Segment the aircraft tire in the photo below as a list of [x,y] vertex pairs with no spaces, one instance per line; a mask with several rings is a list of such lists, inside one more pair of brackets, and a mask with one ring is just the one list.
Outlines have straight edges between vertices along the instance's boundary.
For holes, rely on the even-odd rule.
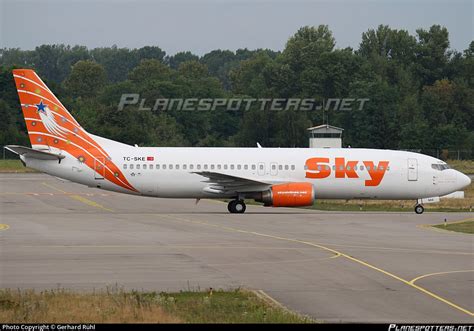
[[246,205],[243,200],[233,200],[228,203],[228,211],[231,213],[244,213],[246,209]]
[[423,206],[418,204],[418,205],[415,206],[415,213],[418,214],[422,214],[424,212],[424,208]]

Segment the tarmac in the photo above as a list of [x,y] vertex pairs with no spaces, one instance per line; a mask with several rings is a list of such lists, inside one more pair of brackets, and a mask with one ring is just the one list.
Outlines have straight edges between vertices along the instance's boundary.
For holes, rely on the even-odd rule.
[[435,323],[474,323],[474,236],[433,228],[428,225],[474,218],[473,213],[426,213],[422,214],[389,212],[328,212],[305,209],[277,208],[248,205],[246,214],[228,214],[226,203],[202,199],[197,205],[194,200],[158,199],[113,193],[59,180],[44,174],[4,174],[0,175],[0,288],[46,289],[63,288],[87,291],[119,286],[128,289],[166,291],[247,288],[262,291],[289,309],[317,320],[328,322]]

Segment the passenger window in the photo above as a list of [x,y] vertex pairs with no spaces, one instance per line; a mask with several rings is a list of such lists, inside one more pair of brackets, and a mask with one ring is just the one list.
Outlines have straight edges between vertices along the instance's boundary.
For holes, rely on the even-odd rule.
[[322,169],[321,165],[318,165],[317,169],[319,170],[323,170]]
[[170,171],[171,170],[173,169],[173,165],[171,163],[169,166]]
[[198,171],[199,170],[201,169],[201,165],[199,163],[197,166]]
[[211,164],[210,169],[213,170],[215,169],[215,165],[213,164]]
[[146,170],[147,169],[147,165],[145,164],[143,164],[143,169]]
[[166,170],[166,164],[163,164],[162,169],[165,170]]
[[206,170],[208,169],[208,165],[206,163],[204,166],[205,171]]
[[134,169],[134,165],[132,164],[130,164],[130,170],[133,170]]
[[230,169],[233,170],[234,170],[234,165],[232,165],[234,164],[230,165]]
[[285,165],[285,170],[289,170],[289,165]]
[[154,166],[153,164],[150,164],[149,168],[151,169],[149,170],[153,170]]
[[183,164],[183,170],[186,170],[187,169],[187,165],[185,164]]
[[264,170],[264,166],[262,163],[260,166],[259,164],[259,169],[262,170]]
[[295,165],[291,165],[291,170],[295,170]]
[[157,163],[155,167],[157,171],[158,170],[160,169],[160,165],[158,164]]
[[283,165],[280,165],[278,166],[279,170],[283,170]]
[[176,164],[175,167],[176,170],[179,170],[180,168],[179,164]]
[[364,170],[364,166],[360,166],[359,168],[360,170]]
[[248,170],[248,165],[244,165],[244,170]]
[[227,170],[228,169],[228,165],[226,163],[224,166],[224,170]]
[[334,164],[332,167],[333,170],[336,170],[336,166]]
[[304,170],[308,170],[308,166],[306,165],[304,165]]
[[384,170],[384,167],[382,166],[379,167],[380,170]]
[[276,169],[276,165],[273,164],[272,166],[272,170],[275,170]]
[[191,171],[192,170],[194,169],[194,165],[192,164],[191,163],[189,167]]
[[137,170],[141,169],[140,168],[140,164],[137,164],[136,167]]
[[366,167],[367,171],[370,171],[372,169],[370,168],[372,167],[368,166]]
[[254,164],[252,164],[252,170],[256,170],[256,165]]
[[217,166],[217,169],[221,170],[219,169],[221,169],[221,165],[219,163]]
[[127,164],[123,164],[123,169],[127,169]]
[[239,165],[241,164],[237,165],[237,169],[240,170],[241,170],[241,165]]

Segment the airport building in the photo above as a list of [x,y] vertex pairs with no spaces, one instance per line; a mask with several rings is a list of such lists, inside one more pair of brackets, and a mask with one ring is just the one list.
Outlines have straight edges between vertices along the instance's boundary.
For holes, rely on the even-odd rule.
[[308,128],[309,136],[309,148],[342,148],[342,134],[344,129],[326,124]]

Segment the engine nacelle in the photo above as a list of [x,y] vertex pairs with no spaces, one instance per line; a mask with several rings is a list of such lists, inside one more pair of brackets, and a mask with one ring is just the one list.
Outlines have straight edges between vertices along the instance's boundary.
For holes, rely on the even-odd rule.
[[256,201],[263,202],[265,206],[284,207],[309,206],[314,203],[315,195],[313,184],[302,182],[300,183],[296,183],[280,184],[272,186],[270,190],[262,192],[260,199],[256,199]]

